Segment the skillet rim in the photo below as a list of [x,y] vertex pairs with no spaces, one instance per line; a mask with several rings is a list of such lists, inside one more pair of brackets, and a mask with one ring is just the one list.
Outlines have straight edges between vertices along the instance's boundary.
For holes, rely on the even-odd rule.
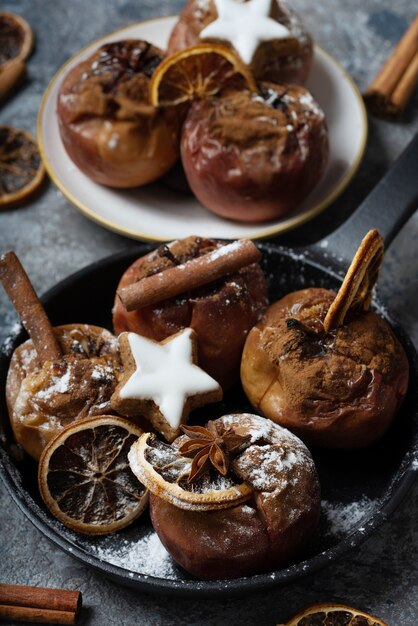
[[[380,507],[365,524],[351,532],[336,544],[308,559],[274,572],[226,580],[203,581],[197,580],[180,581],[155,577],[138,573],[130,576],[128,570],[104,561],[90,554],[62,535],[55,523],[23,487],[14,466],[0,440],[0,476],[13,500],[21,511],[43,535],[69,555],[122,585],[150,593],[160,593],[181,597],[210,598],[232,596],[244,591],[263,591],[299,580],[323,568],[357,546],[371,535],[399,506],[412,486],[418,473],[418,428],[407,452],[411,458],[403,461],[397,473],[393,476]],[[71,274],[49,289],[40,299],[48,310],[48,303],[58,294],[89,274],[126,259],[128,263],[157,246],[150,244],[140,244],[134,248],[104,257]],[[341,265],[330,257],[326,259],[328,266],[324,266],[318,259],[319,255],[316,250],[307,249],[303,251],[305,258],[300,260],[301,250],[288,248],[267,242],[256,242],[261,251],[271,251],[297,260],[337,280],[341,280]],[[418,373],[418,356],[413,344],[406,332],[380,301],[376,298],[375,303],[384,315],[405,348],[413,372]],[[0,350],[0,369],[7,367],[13,349],[23,340],[24,334],[23,329],[19,334],[8,338]]]

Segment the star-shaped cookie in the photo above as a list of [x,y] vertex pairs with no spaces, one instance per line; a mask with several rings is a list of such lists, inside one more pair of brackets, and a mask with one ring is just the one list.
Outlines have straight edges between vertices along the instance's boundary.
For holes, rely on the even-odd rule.
[[191,410],[209,403],[222,400],[222,387],[197,365],[197,335],[191,328],[187,328],[169,337],[160,343],[131,332],[122,333],[119,337],[119,343],[122,361],[124,366],[124,374],[111,399],[111,407],[120,414],[132,418],[142,416],[148,419],[156,430],[163,434],[168,441],[175,439],[180,433],[180,425],[186,421]]
[[200,39],[218,39],[230,42],[246,64],[250,64],[260,42],[275,39],[286,39],[292,36],[286,27],[270,17],[271,6],[272,0],[250,0],[246,2],[240,2],[236,0],[215,0],[216,9],[219,17],[203,29],[200,34]]

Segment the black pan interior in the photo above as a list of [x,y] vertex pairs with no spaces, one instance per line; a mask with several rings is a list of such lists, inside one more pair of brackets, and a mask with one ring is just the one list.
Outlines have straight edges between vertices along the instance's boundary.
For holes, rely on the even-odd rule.
[[[127,530],[107,538],[92,538],[75,535],[50,516],[42,504],[37,489],[35,463],[25,456],[19,460],[15,453],[5,405],[4,390],[8,363],[13,349],[26,338],[23,331],[5,343],[0,359],[0,406],[1,474],[15,502],[40,531],[67,552],[119,582],[145,591],[186,595],[216,596],[266,588],[295,580],[330,563],[346,551],[356,546],[376,528],[397,506],[411,485],[416,472],[418,453],[418,427],[417,392],[412,383],[400,413],[388,433],[379,443],[364,451],[349,452],[312,450],[319,472],[322,490],[323,506],[319,528],[314,539],[294,563],[280,571],[229,581],[197,581],[171,563],[169,577],[158,572],[153,575],[107,559],[108,549],[117,552],[149,537],[152,530],[147,513]],[[151,246],[140,246],[136,252],[125,253],[104,259],[67,278],[46,294],[43,301],[53,324],[84,322],[111,328],[111,311],[115,290],[120,277],[132,261],[149,250]],[[264,267],[268,278],[271,303],[291,291],[310,286],[338,288],[340,281],[338,272],[283,248],[261,243]],[[223,403],[194,412],[193,419],[200,422],[231,412],[253,411],[239,385],[226,394]],[[406,349],[411,365],[411,381],[417,380],[418,366],[417,356],[410,341],[384,308],[375,302],[376,307],[392,326]]]

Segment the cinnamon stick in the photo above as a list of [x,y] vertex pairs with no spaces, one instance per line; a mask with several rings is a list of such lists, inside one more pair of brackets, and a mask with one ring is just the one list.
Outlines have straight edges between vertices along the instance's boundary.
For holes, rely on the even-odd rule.
[[250,264],[260,260],[261,254],[253,242],[249,240],[239,240],[178,266],[170,268],[156,274],[152,275],[119,290],[117,294],[128,312],[134,310],[155,304],[212,282]]
[[0,584],[0,621],[10,620],[40,623],[75,624],[82,605],[82,597],[81,592],[72,590],[43,588],[39,587]]
[[377,280],[384,253],[384,243],[383,239],[376,229],[371,229],[363,239],[348,269],[343,282],[325,317],[323,324],[325,332],[343,325],[348,311],[366,311],[370,306],[373,288]]
[[19,621],[35,623],[56,624],[67,624],[71,625],[76,624],[76,614],[72,612],[52,610],[32,607],[17,607],[9,605],[0,605],[0,621]]
[[33,342],[37,353],[38,359],[41,364],[48,360],[56,360],[60,358],[62,353],[52,327],[44,309],[23,267],[14,252],[9,251],[0,258],[0,279],[7,294],[19,315],[24,326]]
[[411,95],[418,83],[418,49],[417,51],[401,79],[392,94],[391,100],[392,108],[394,113],[400,112],[406,105]]
[[398,115],[406,106],[413,91],[418,83],[418,15],[413,21],[404,35],[364,94],[364,99],[369,111],[377,116],[384,117],[392,117]]

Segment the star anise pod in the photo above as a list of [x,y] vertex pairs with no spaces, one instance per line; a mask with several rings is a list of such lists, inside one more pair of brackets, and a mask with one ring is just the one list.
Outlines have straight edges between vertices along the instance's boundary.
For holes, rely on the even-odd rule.
[[218,433],[215,423],[211,421],[207,424],[207,428],[199,426],[181,426],[181,429],[188,438],[179,448],[179,452],[185,456],[194,457],[187,482],[191,482],[199,477],[212,466],[220,473],[225,476],[228,471],[230,459],[234,457],[249,442],[251,437],[248,435],[244,436],[236,434],[232,429],[225,430],[222,434]]

